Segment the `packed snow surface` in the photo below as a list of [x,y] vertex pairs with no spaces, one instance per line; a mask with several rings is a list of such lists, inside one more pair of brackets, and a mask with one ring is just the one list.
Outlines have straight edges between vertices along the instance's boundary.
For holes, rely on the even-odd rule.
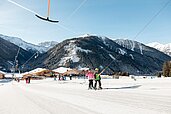
[[103,90],[88,90],[88,79],[78,79],[72,78],[74,79],[70,81],[68,78],[66,81],[55,81],[51,78],[52,79],[38,80],[31,80],[31,84],[26,84],[25,81],[16,82],[7,80],[0,80],[0,114],[171,114],[171,78],[158,78],[150,79],[152,78],[142,79],[138,79],[135,82],[132,78],[110,79],[102,79],[102,84]]

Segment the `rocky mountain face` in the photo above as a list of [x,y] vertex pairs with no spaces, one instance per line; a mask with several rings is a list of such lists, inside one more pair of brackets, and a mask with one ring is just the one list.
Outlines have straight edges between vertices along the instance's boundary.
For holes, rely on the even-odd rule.
[[85,67],[94,68],[98,68],[101,70],[107,66],[109,63],[110,65],[105,72],[107,73],[120,72],[128,72],[131,74],[150,74],[158,72],[156,71],[161,71],[163,63],[166,61],[171,60],[171,57],[155,49],[149,47],[137,42],[125,41],[122,43],[118,43],[121,41],[114,41],[110,39],[105,37],[91,36],[86,36],[82,37],[76,38],[66,40],[58,44],[47,52],[43,54],[40,57],[29,63],[32,64],[32,68],[41,67],[49,68],[50,69],[54,69],[60,66],[62,66],[74,68]]
[[171,55],[171,43],[165,44],[166,45],[156,42],[151,43],[147,44],[147,46],[154,48],[162,52],[164,52],[164,53],[169,55],[170,57]]
[[169,59],[170,57],[165,54],[162,54],[164,53],[156,49],[145,45],[136,41],[128,40],[118,39],[113,41],[115,41],[115,42],[124,47],[128,49],[138,53],[146,56],[150,56],[150,57],[158,59],[162,61],[164,60],[164,61]]
[[18,67],[19,66],[28,60],[32,55],[33,54],[29,52],[21,48],[20,48],[16,45],[12,43],[1,38],[0,39],[0,70],[3,71],[10,71],[12,67],[16,66],[18,63]]

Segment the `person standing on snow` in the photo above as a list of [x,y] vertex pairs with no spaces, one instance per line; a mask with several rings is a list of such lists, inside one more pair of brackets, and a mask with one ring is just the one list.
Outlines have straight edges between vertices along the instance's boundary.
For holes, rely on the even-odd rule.
[[72,79],[72,74],[69,75],[70,79],[71,81]]
[[89,81],[89,85],[88,89],[93,89],[93,86],[94,74],[91,70],[92,69],[88,70],[87,74],[86,72],[86,78],[87,76]]
[[94,89],[98,89],[96,88],[97,85],[97,81],[99,85],[99,86],[98,90],[99,89],[102,89],[101,84],[101,78],[99,73],[99,69],[97,67],[95,70],[95,75],[94,73],[95,80]]

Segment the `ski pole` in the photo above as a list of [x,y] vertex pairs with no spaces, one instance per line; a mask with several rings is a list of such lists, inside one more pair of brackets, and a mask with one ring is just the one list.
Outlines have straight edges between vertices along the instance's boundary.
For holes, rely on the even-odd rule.
[[114,60],[111,60],[113,61],[109,63],[99,74],[100,75],[112,64]]

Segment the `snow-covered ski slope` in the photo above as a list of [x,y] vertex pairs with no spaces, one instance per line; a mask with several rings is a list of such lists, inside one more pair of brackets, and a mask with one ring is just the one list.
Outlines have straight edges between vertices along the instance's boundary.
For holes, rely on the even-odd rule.
[[73,79],[72,81],[66,80],[68,81],[55,81],[52,79],[39,80],[35,81],[31,80],[31,84],[25,84],[25,81],[20,81],[19,83],[12,81],[13,82],[0,81],[0,114],[171,114],[171,78],[139,79],[138,78],[136,82],[132,79],[126,78],[121,79],[102,79],[102,84],[103,90],[87,90],[88,86],[88,80],[80,79]]

